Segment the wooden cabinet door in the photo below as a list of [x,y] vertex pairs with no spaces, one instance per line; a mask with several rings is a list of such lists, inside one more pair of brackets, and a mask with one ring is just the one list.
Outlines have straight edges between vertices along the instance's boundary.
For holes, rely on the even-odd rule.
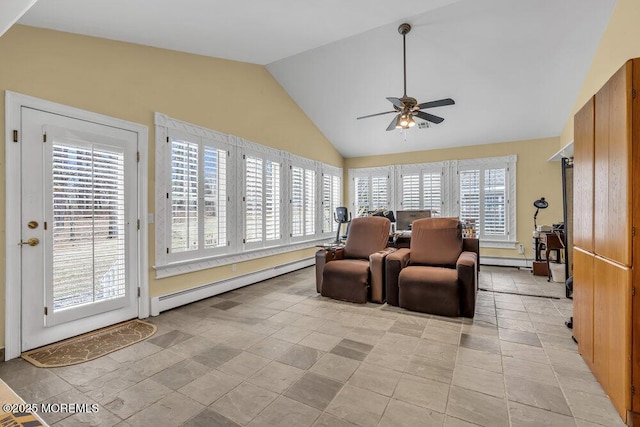
[[573,216],[574,245],[593,253],[593,214],[594,190],[594,98],[591,98],[574,117],[574,166],[573,171],[574,175]]
[[631,303],[632,299],[631,286],[631,269],[627,267],[596,256],[594,263],[594,320],[593,335],[593,371],[624,421],[627,416],[627,408],[631,408]]
[[579,248],[574,248],[573,255],[574,262],[573,303],[573,330],[574,336],[578,342],[578,348],[580,353],[590,367],[593,369],[593,343],[594,313],[594,255]]
[[627,266],[631,266],[631,103],[632,62],[628,61],[602,88],[595,96],[594,205],[594,253]]

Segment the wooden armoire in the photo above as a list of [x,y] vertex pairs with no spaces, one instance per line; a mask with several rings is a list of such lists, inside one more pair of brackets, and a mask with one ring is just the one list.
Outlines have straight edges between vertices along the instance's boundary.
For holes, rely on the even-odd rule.
[[627,424],[640,425],[640,289],[636,290],[640,272],[640,222],[640,96],[635,95],[640,86],[640,58],[627,61],[574,117],[574,333],[580,353],[608,395],[622,418]]

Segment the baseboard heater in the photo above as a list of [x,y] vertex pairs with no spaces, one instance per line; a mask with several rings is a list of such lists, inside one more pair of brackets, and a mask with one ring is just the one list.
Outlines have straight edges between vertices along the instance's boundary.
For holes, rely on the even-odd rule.
[[522,258],[493,257],[485,256],[480,256],[480,265],[495,266],[522,267],[531,268],[532,264],[531,260]]
[[284,274],[310,266],[315,265],[315,258],[311,257],[297,261],[242,275],[205,285],[200,286],[177,292],[151,298],[150,305],[150,312],[151,316],[157,316],[164,311],[197,301],[262,281]]

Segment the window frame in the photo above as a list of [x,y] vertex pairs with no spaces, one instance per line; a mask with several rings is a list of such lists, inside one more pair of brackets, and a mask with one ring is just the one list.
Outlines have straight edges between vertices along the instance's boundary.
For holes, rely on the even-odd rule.
[[430,207],[425,207],[424,178],[425,174],[439,173],[441,177],[440,184],[440,197],[441,201],[438,216],[445,217],[453,215],[451,191],[450,190],[450,162],[446,161],[444,162],[436,162],[405,165],[400,165],[396,168],[397,172],[396,205],[396,210],[417,210],[415,209],[408,209],[403,205],[404,193],[404,177],[408,175],[419,175],[419,180],[418,184],[419,192],[419,205],[418,210],[430,209]]
[[[294,155],[288,152],[257,144],[239,137],[219,132],[173,118],[161,113],[156,112],[154,117],[155,127],[155,158],[156,162],[155,175],[155,213],[149,213],[150,223],[155,222],[155,262],[154,267],[157,279],[300,250],[312,248],[317,244],[330,237],[321,231],[322,212],[318,207],[322,204],[321,185],[322,170],[329,170],[341,177],[343,172],[342,168]],[[171,153],[169,134],[173,135],[177,130],[195,137],[211,140],[227,151],[226,173],[227,209],[226,219],[228,240],[226,250],[196,257],[185,255],[179,257],[169,257],[166,249],[171,237],[171,211],[167,204],[167,200],[171,191]],[[244,160],[241,155],[246,152],[250,152],[280,163],[280,233],[282,237],[277,241],[271,240],[262,245],[258,244],[246,246],[243,242],[244,234],[244,221],[235,220],[244,216],[244,204],[242,198],[244,191]],[[289,167],[293,162],[301,162],[316,171],[313,185],[315,189],[314,200],[316,215],[314,219],[314,235],[308,235],[303,239],[290,239],[290,210],[286,202],[290,192]]]
[[[384,167],[362,168],[348,169],[349,189],[349,204],[353,217],[357,217],[357,197],[355,185],[356,178],[368,178],[370,183],[371,177],[389,174],[388,188],[389,208],[395,211],[402,210],[402,174],[420,174],[420,186],[422,186],[424,171],[442,170],[443,178],[441,183],[442,199],[442,217],[460,217],[460,182],[459,171],[473,167],[489,169],[506,165],[507,194],[506,219],[507,234],[502,240],[494,236],[486,237],[480,236],[480,247],[514,249],[517,242],[516,205],[516,179],[517,155],[511,155],[507,156],[481,158],[414,164],[392,165]],[[424,207],[424,200],[419,203]],[[372,186],[369,184],[369,194]]]
[[349,185],[349,193],[352,198],[350,201],[351,210],[353,218],[362,216],[363,212],[357,203],[358,199],[356,192],[356,179],[365,179],[368,183],[367,197],[369,202],[369,210],[375,210],[372,205],[373,181],[374,178],[386,178],[386,182],[387,202],[384,208],[392,210],[396,205],[394,197],[397,191],[392,191],[395,187],[395,181],[394,166],[389,167],[364,168],[354,169],[349,169],[348,173]]
[[[298,242],[311,240],[321,238],[320,225],[321,214],[318,208],[321,204],[322,200],[321,193],[321,173],[318,162],[297,156],[291,155],[289,158],[289,174],[288,178],[289,192],[289,219],[288,223],[289,229],[289,237],[291,242]],[[294,210],[293,202],[294,198],[293,175],[293,168],[298,168],[302,169],[302,185],[303,193],[302,197],[303,207],[303,227],[301,235],[293,236],[293,229]],[[308,192],[313,192],[313,206],[311,206],[312,212],[307,211],[308,207],[306,201]],[[313,225],[311,233],[308,232],[306,219],[310,217],[313,221]],[[313,181],[310,186],[307,181],[309,173],[313,173]]]
[[[459,218],[461,208],[460,204],[461,200],[460,189],[460,171],[478,170],[480,178],[480,197],[479,201],[480,211],[480,223],[478,226],[478,235],[481,247],[514,249],[517,242],[516,213],[516,177],[517,155],[474,159],[458,160],[453,165],[456,171],[457,181],[456,191],[457,209],[457,215]],[[483,184],[485,171],[491,169],[502,169],[505,168],[505,232],[504,236],[489,235],[484,234],[483,220],[485,215],[482,208],[484,205],[484,191]]]
[[[321,167],[321,173],[320,180],[321,194],[320,225],[320,233],[324,236],[329,237],[333,237],[337,231],[339,224],[334,219],[335,211],[338,206],[345,206],[343,198],[343,177],[342,170],[339,168],[323,164]],[[324,182],[325,177],[328,177],[330,182],[328,199],[329,203],[329,209],[328,207],[329,217],[325,218],[325,202],[326,198]],[[325,220],[327,218],[331,225],[330,229],[328,230],[324,228]],[[334,186],[336,185],[335,181],[337,178],[337,188]]]
[[198,164],[197,168],[198,184],[197,196],[198,200],[198,249],[175,252],[171,251],[172,221],[172,187],[169,183],[164,200],[166,204],[165,211],[169,214],[165,225],[165,234],[170,237],[166,242],[166,263],[173,263],[225,254],[229,252],[229,222],[228,209],[225,209],[225,235],[226,245],[212,248],[204,248],[204,210],[204,148],[211,147],[224,152],[228,156],[225,160],[225,190],[228,191],[229,183],[228,168],[229,152],[224,141],[205,136],[200,136],[176,129],[169,129],[167,133],[167,154],[166,159],[168,163],[166,167],[171,178],[173,169],[172,160],[172,143],[174,138],[198,145]]

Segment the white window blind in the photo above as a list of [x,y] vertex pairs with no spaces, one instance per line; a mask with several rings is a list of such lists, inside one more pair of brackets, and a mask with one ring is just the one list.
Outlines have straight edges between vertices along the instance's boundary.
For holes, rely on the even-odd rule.
[[481,239],[494,240],[507,240],[510,235],[508,217],[509,213],[508,184],[508,168],[487,166],[460,171],[460,218],[472,224],[477,234]]
[[263,196],[263,188],[262,159],[250,156],[245,156],[245,243],[262,242],[263,212],[262,200]]
[[223,150],[218,149],[205,145],[204,150],[204,213],[203,217],[204,221],[204,245],[205,249],[223,247],[227,245],[227,200],[226,175],[226,159],[227,153]]
[[431,210],[431,216],[433,217],[442,216],[443,205],[442,182],[442,178],[443,174],[440,172],[425,172],[422,179],[423,187],[422,191],[423,209]]
[[245,233],[244,244],[264,242],[273,242],[281,239],[280,221],[281,215],[281,163],[251,155],[245,155],[245,194],[244,198],[245,210]]
[[281,213],[281,192],[280,188],[281,184],[280,171],[281,173],[281,167],[280,163],[267,160],[265,171],[266,190],[265,195],[265,209],[266,213],[265,218],[265,241],[271,241],[281,239],[280,221]]
[[355,192],[356,190],[355,199],[355,215],[360,216],[371,210],[369,195],[369,177],[355,177]]
[[506,221],[506,202],[507,198],[506,189],[506,168],[498,169],[486,169],[484,172],[484,211],[483,234],[486,236],[503,236],[507,234]]
[[334,213],[336,208],[341,205],[341,177],[334,175],[324,173],[322,177],[322,232],[324,233],[337,231],[338,224],[334,220]]
[[431,216],[440,216],[442,213],[442,179],[443,173],[439,171],[430,172],[430,171],[421,170],[420,172],[412,173],[405,173],[400,176],[401,194],[402,194],[401,205],[401,210],[431,210]]
[[57,143],[53,145],[52,171],[53,198],[53,310],[55,311],[87,303],[102,301],[125,296],[126,289],[125,276],[125,178],[124,153],[90,146],[86,147]]
[[291,167],[291,221],[292,229],[291,236],[295,237],[304,236],[304,169],[300,167]]
[[403,175],[401,180],[402,184],[402,200],[401,202],[403,210],[417,210],[421,208],[420,174],[416,174],[414,175]]
[[477,170],[469,170],[465,171],[460,171],[459,175],[460,181],[460,220],[469,222],[473,227],[477,233],[479,233],[480,213],[480,172]]
[[387,176],[372,176],[371,196],[372,206],[372,210],[381,209],[386,209],[389,207],[388,178]]
[[178,260],[204,256],[209,253],[218,253],[227,249],[227,199],[226,168],[227,151],[219,148],[213,142],[194,136],[188,139],[181,135],[171,137],[171,191],[169,201],[171,209],[171,241],[167,251],[173,259]]
[[193,250],[197,250],[199,242],[198,237],[198,183],[199,144],[178,139],[172,139],[171,144],[172,185],[171,198],[171,243],[170,252],[175,253]]
[[315,228],[316,224],[316,174],[315,170],[292,165],[291,170],[291,222],[292,228],[291,237],[297,237],[312,236],[316,234]]
[[356,175],[352,177],[354,186],[349,190],[355,192],[354,197],[354,216],[361,216],[365,215],[369,212],[378,209],[390,209],[390,190],[389,186],[390,182],[387,170],[382,173],[377,172],[365,173],[361,175]]

